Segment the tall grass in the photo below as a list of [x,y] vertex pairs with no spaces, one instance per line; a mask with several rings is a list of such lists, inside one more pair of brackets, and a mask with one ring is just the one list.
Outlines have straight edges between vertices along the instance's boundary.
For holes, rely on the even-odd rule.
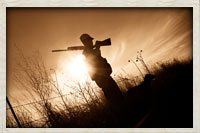
[[[15,80],[28,92],[32,99],[40,102],[33,103],[26,108],[26,106],[21,106],[14,109],[23,128],[24,127],[132,127],[135,123],[131,123],[131,120],[135,117],[125,117],[124,122],[110,110],[102,91],[91,80],[84,83],[74,82],[74,85],[68,85],[65,87],[70,87],[75,93],[68,95],[63,94],[59,85],[55,74],[54,79],[52,76],[52,70],[47,70],[40,54],[36,53],[37,54],[30,57],[26,57],[22,54],[19,55],[21,60],[18,64],[19,71],[15,76]],[[180,109],[173,114],[173,108],[176,109],[176,104],[182,109],[184,109],[181,99],[187,107],[191,107],[191,81],[190,79],[192,74],[191,60],[189,61],[181,61],[175,60],[171,62],[159,63],[150,70],[147,67],[147,71],[152,73],[158,77],[152,83],[154,95],[154,103],[156,111],[152,115],[152,117],[141,126],[148,127],[148,126],[167,127],[172,127],[176,125],[181,126],[180,124],[176,124],[172,120],[171,124],[166,123],[173,119]],[[140,84],[143,79],[139,77],[130,77],[128,78],[118,74],[115,78],[118,84],[125,94],[127,90]],[[17,127],[17,125],[13,119],[8,109],[7,114],[7,119],[6,123],[7,127]],[[186,109],[177,117],[182,120],[181,115],[185,115],[183,113],[188,113],[185,118],[191,119],[191,110]],[[188,96],[187,100],[182,100],[188,91],[190,92]],[[187,90],[182,88],[187,84],[188,90]],[[186,122],[184,126],[188,126],[191,122]],[[55,99],[51,99],[52,95],[57,96]],[[176,119],[175,118],[176,122],[181,122]],[[171,95],[173,99],[169,99]],[[168,120],[166,120],[168,116],[170,116]],[[180,96],[178,91],[180,91],[181,95]],[[189,98],[189,104],[187,101]],[[123,122],[127,125],[122,124]]]

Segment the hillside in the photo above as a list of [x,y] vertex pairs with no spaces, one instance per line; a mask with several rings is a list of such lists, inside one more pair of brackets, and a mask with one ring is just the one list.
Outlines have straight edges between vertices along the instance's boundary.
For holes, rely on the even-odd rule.
[[[193,61],[182,61],[174,60],[170,62],[160,63],[156,65],[150,70],[154,76],[148,86],[144,86],[145,82],[143,82],[139,85],[134,87],[130,87],[126,93],[125,98],[123,105],[123,109],[118,109],[122,111],[116,115],[110,109],[103,96],[100,97],[96,95],[93,87],[88,84],[84,87],[80,87],[79,90],[80,95],[79,96],[85,104],[80,105],[75,102],[73,107],[67,104],[65,100],[68,97],[61,96],[62,100],[61,102],[54,106],[50,100],[43,101],[37,105],[35,103],[33,106],[38,112],[42,118],[38,120],[34,120],[33,114],[26,113],[27,109],[24,107],[16,109],[15,110],[22,127],[89,127],[93,128],[102,127],[140,127],[147,128],[145,127],[154,128],[193,128]],[[7,127],[17,127],[16,123],[11,116],[7,116]],[[57,105],[62,105],[62,107],[58,107]]]

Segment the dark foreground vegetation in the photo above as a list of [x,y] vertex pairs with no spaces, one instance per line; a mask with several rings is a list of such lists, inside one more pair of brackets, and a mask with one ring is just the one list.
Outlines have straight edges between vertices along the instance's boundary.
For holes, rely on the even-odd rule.
[[[172,60],[174,61],[157,64],[150,70],[152,75],[156,75],[152,79],[149,86],[147,88],[147,92],[141,94],[141,87],[130,87],[130,85],[136,83],[135,79],[130,80],[124,84],[129,84],[128,91],[124,93],[125,98],[123,108],[119,109],[121,113],[116,113],[111,109],[109,107],[103,95],[97,95],[95,91],[96,89],[92,85],[88,84],[84,87],[79,86],[79,97],[82,97],[83,104],[76,104],[76,101],[72,106],[66,102],[66,98],[60,93],[62,103],[58,105],[53,104],[50,100],[47,100],[49,95],[47,97],[40,89],[34,92],[43,94],[39,94],[39,96],[42,101],[38,105],[34,104],[33,107],[37,110],[40,115],[41,119],[38,121],[33,121],[34,117],[29,115],[32,114],[25,113],[27,109],[23,108],[15,110],[19,119],[21,123],[22,127],[80,127],[85,128],[89,127],[93,128],[108,127],[126,127],[171,128],[193,128],[193,64],[192,60],[188,61],[184,61]],[[7,115],[7,127],[18,127],[12,117]],[[56,90],[59,87],[54,86]],[[142,86],[143,82],[140,83],[142,84],[137,86]]]
[[158,127],[165,128],[163,127],[176,128],[192,128],[193,126],[193,62],[191,61],[183,61],[174,60],[173,62],[165,63],[160,65],[161,69],[155,69],[156,80],[152,81],[153,95],[153,100],[154,108],[152,113],[143,124],[141,127]]

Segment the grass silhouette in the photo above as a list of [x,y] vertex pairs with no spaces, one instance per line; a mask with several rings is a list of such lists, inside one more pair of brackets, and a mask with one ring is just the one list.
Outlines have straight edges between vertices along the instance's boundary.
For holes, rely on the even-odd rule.
[[[139,86],[144,83],[134,78],[130,79],[125,78],[121,75],[116,76],[118,83],[121,87],[119,88],[125,88],[124,94],[126,98],[128,94],[134,93],[132,98],[133,102],[127,101],[125,100],[121,114],[114,114],[109,107],[103,94],[99,88],[90,82],[86,82],[85,84],[75,83],[70,87],[77,91],[72,100],[69,100],[68,95],[64,96],[60,90],[59,85],[50,77],[50,73],[43,62],[40,57],[28,59],[22,55],[21,56],[22,62],[18,64],[21,69],[21,74],[16,76],[17,81],[23,86],[26,87],[30,95],[36,100],[40,99],[40,102],[35,103],[26,108],[23,106],[14,109],[23,128],[24,127],[44,127],[59,128],[68,127],[72,128],[77,127],[89,128],[112,127],[141,127],[164,128],[193,128],[193,64],[192,60],[183,61],[175,60],[162,63],[159,63],[148,71],[157,77],[151,82],[152,96],[151,106],[145,109],[145,102],[143,102],[144,95],[139,94],[140,89],[134,89],[134,86]],[[17,127],[17,125],[7,109],[7,116],[6,127]],[[53,92],[57,94],[61,100],[59,102],[51,102],[50,97]],[[39,114],[39,120],[35,120],[34,115]],[[33,115],[32,110],[36,110]],[[81,103],[80,104],[77,100],[78,98]]]

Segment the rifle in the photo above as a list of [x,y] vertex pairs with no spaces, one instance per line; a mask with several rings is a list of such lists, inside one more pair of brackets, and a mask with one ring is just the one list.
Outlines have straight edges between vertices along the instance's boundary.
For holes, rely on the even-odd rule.
[[[92,47],[95,48],[96,47],[107,46],[111,45],[111,39],[109,38],[107,39],[106,39],[102,41],[96,41],[94,46]],[[67,51],[80,50],[84,50],[85,47],[83,46],[71,46],[73,47],[69,47],[66,49],[52,50],[52,52],[58,52]]]

